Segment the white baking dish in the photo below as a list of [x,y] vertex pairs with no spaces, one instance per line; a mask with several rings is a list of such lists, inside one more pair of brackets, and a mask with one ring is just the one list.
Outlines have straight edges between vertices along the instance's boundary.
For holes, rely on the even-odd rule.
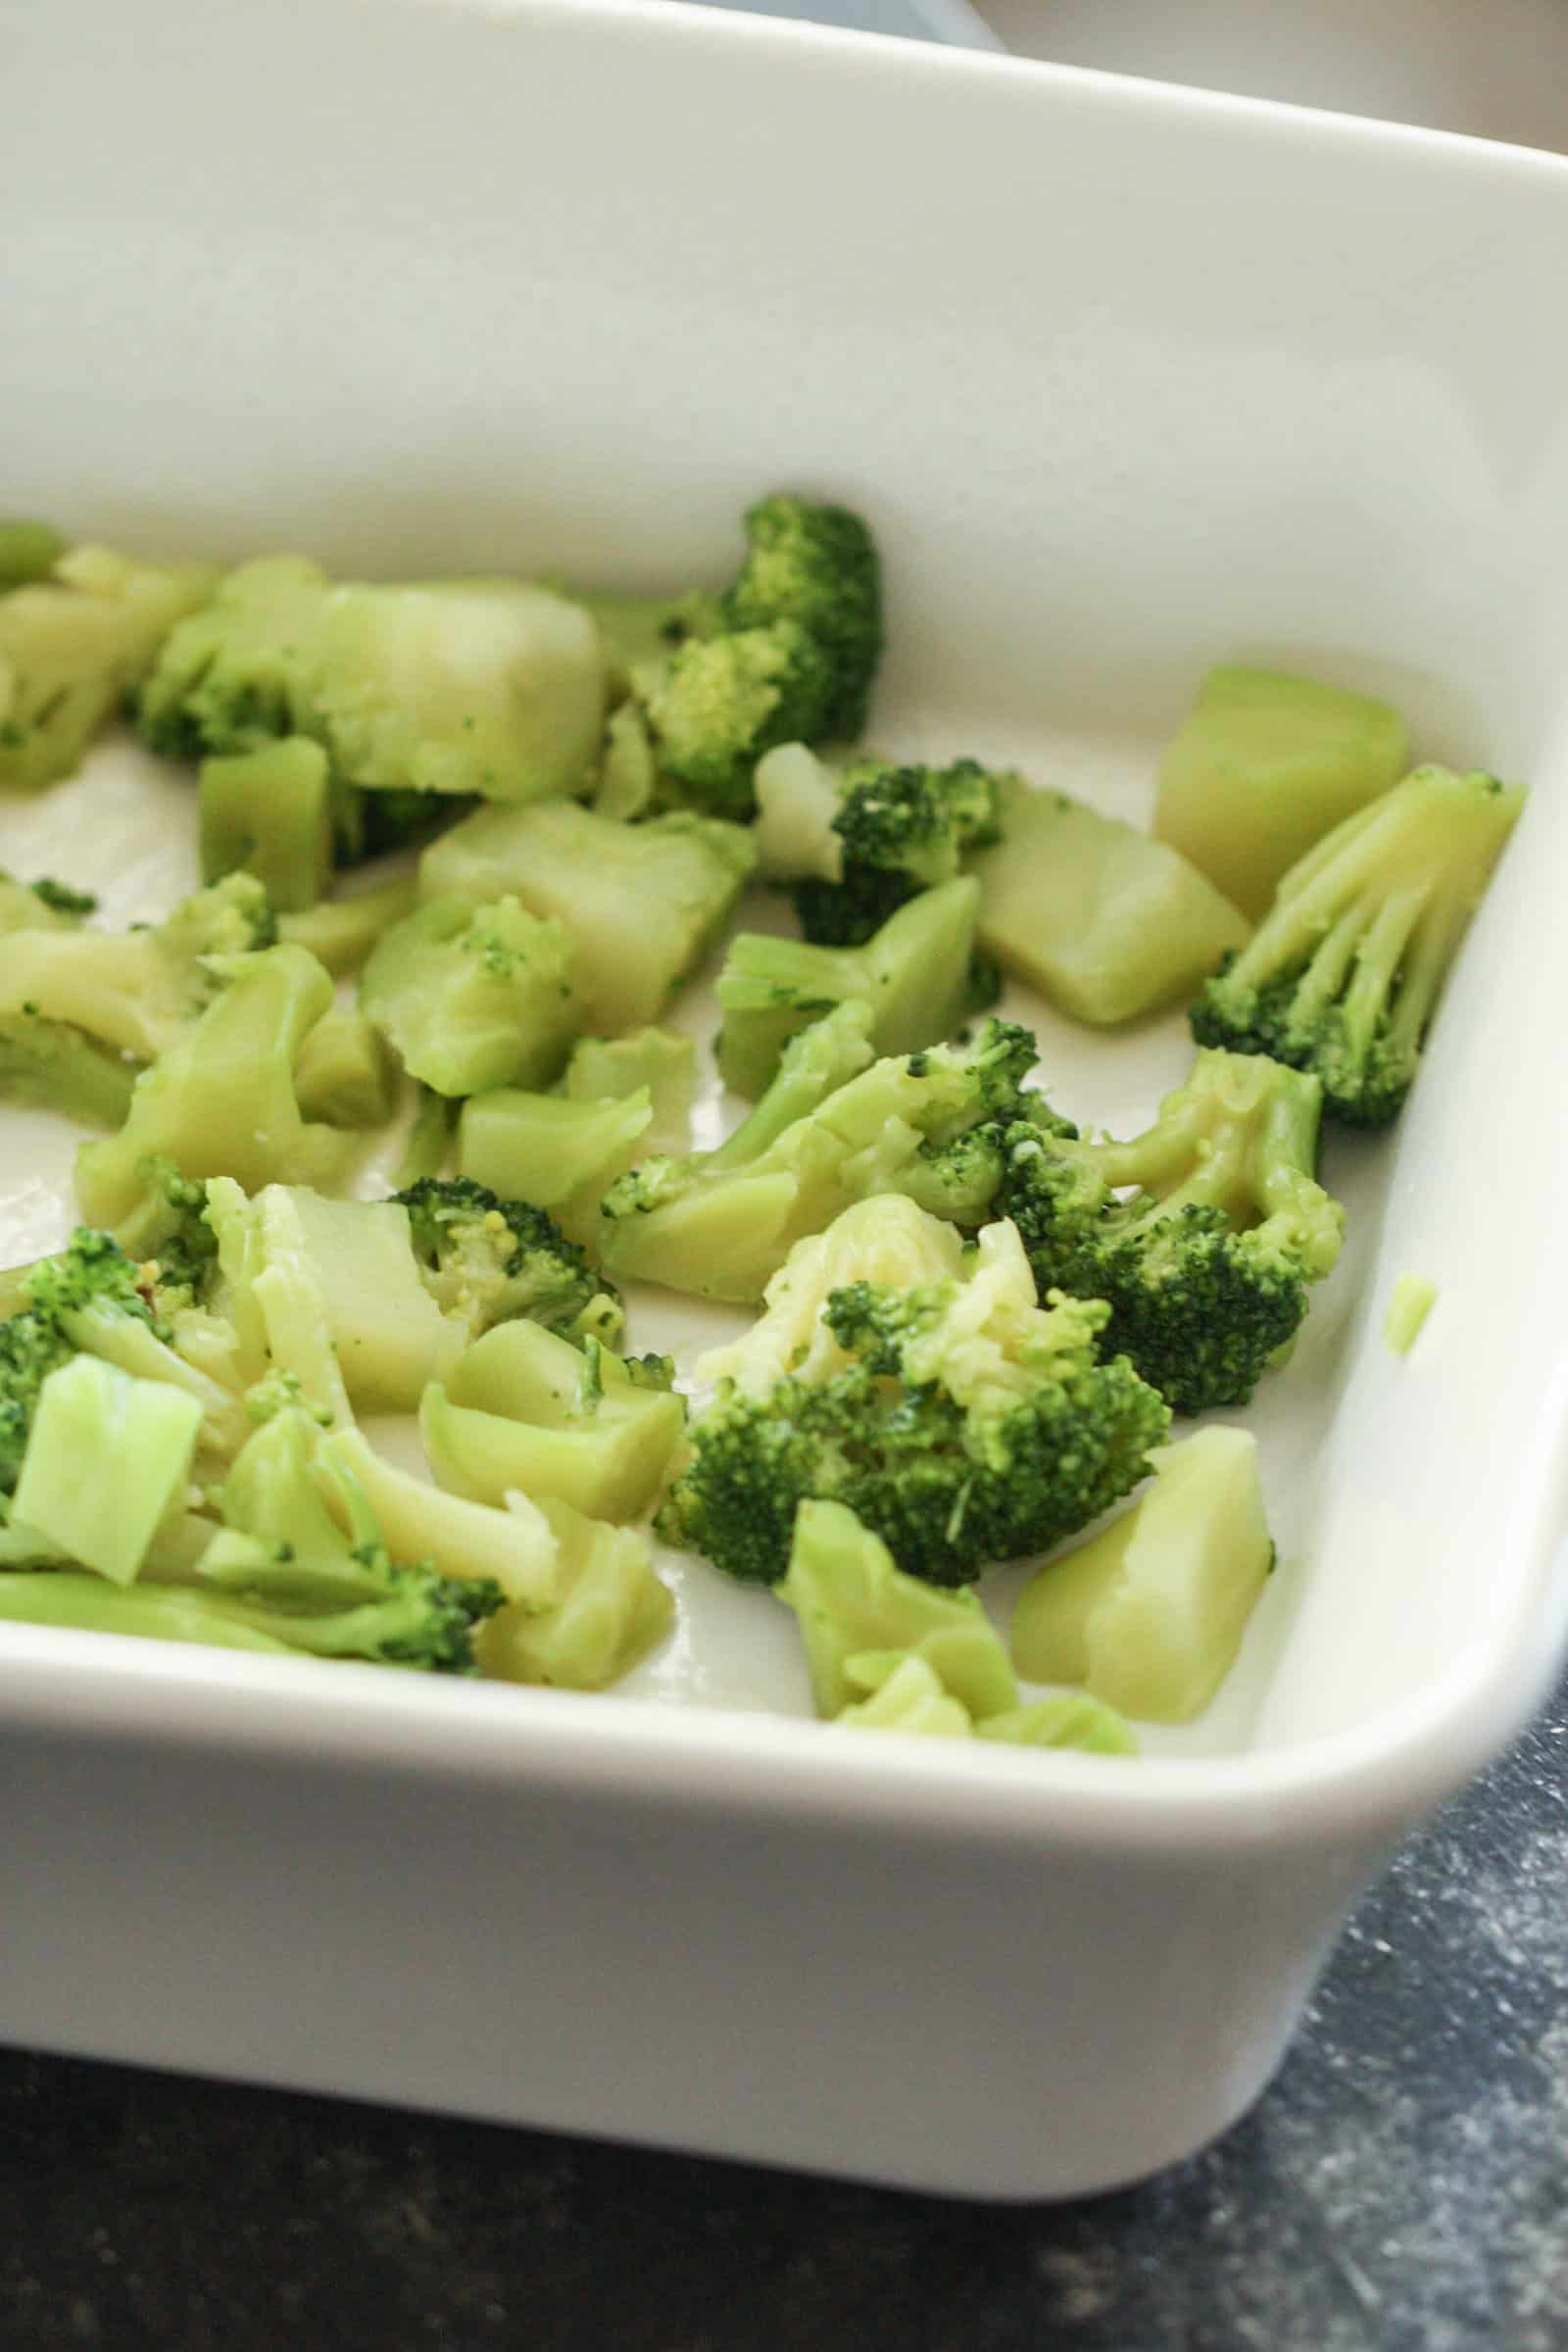
[[[734,1592],[693,1603],[706,1636],[622,1698],[589,1699],[0,1628],[0,2034],[14,2039],[990,2195],[1064,2194],[1126,2180],[1185,2153],[1237,2116],[1269,2075],[1347,1904],[1405,1829],[1520,1725],[1564,1648],[1561,1135],[1568,599],[1568,321],[1550,299],[1568,227],[1568,166],[1534,156],[954,53],[670,7],[141,0],[0,0],[10,104],[0,171],[4,497],[98,535],[224,555],[296,543],[344,567],[564,568],[632,586],[724,572],[739,506],[773,482],[850,496],[873,517],[889,561],[894,628],[879,733],[1017,756],[1089,791],[1147,791],[1148,750],[1213,657],[1278,658],[1393,692],[1430,753],[1529,778],[1534,801],[1466,952],[1397,1149],[1336,1163],[1357,1212],[1352,1270],[1263,1408],[1288,1569],[1214,1722],[1140,1765],[841,1735],[764,1708],[791,1696],[772,1603]],[[130,886],[163,856],[146,809],[182,808],[110,757],[51,811],[0,811],[0,858],[66,837]],[[1182,1061],[1178,1024],[1091,1054],[1102,1096],[1079,1093],[1067,1029],[1046,1025],[1047,1081],[1072,1108],[1110,1119]],[[59,1141],[15,1117],[2,1129],[10,1240],[44,1237]],[[1443,1285],[1420,1348],[1399,1363],[1377,1335],[1391,1280],[1409,1266]]]

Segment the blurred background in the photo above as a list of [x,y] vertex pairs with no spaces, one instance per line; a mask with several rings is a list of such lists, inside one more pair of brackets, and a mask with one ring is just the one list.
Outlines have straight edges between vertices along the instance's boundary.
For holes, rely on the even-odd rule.
[[1568,0],[711,0],[714,5],[754,5],[768,13],[981,46],[1003,45],[1016,54],[1442,127],[1481,136],[1568,151]]

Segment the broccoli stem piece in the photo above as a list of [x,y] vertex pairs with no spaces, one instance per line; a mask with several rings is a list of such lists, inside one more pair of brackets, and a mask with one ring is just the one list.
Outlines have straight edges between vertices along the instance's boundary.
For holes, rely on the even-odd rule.
[[857,1000],[870,1006],[872,1048],[881,1054],[910,1054],[950,1036],[977,1006],[974,947],[980,886],[965,877],[922,893],[900,909],[859,949],[830,949],[767,935],[742,933],[732,940],[716,992],[724,1022],[717,1049],[720,1076],[735,1091],[756,1100],[768,1086],[787,1039],[835,1004]]
[[48,575],[68,551],[69,541],[52,526],[39,520],[0,517],[0,594]]
[[1391,1295],[1384,1325],[1384,1339],[1391,1351],[1402,1356],[1408,1353],[1418,1338],[1439,1296],[1438,1286],[1430,1278],[1405,1272],[1397,1278]]
[[1249,1432],[1215,1425],[1151,1454],[1155,1480],[1145,1497],[1095,1538],[1039,1570],[1019,1600],[1012,1627],[1012,1655],[1019,1672],[1032,1680],[1083,1683],[1090,1693],[1137,1719],[1170,1723],[1190,1722],[1206,1708],[1231,1666],[1274,1560],[1258,1473],[1256,1441]]
[[560,1594],[559,1539],[540,1510],[520,1496],[507,1509],[497,1509],[443,1492],[396,1468],[377,1455],[358,1429],[345,1427],[321,1439],[316,1457],[344,1517],[350,1495],[363,1496],[394,1557],[430,1561],[443,1576],[496,1583],[522,1614],[549,1608]]
[[134,1578],[157,1529],[186,1487],[203,1415],[197,1399],[163,1382],[137,1379],[91,1355],[81,1353],[50,1374],[42,1381],[16,1488],[15,1509],[18,1520],[58,1545],[61,1553],[122,1586]]
[[332,828],[328,760],[320,745],[303,736],[290,736],[247,752],[203,760],[199,780],[199,837],[203,879],[209,884],[237,869],[256,875],[275,909],[297,911],[312,907],[322,896],[332,869]]
[[646,1087],[620,1101],[588,1102],[502,1087],[473,1097],[464,1104],[458,1123],[457,1159],[459,1175],[504,1197],[528,1200],[550,1211],[568,1239],[592,1249],[599,1238],[601,1200],[612,1180],[630,1166],[653,1115],[651,1094]]
[[574,1045],[562,1085],[568,1100],[580,1102],[606,1102],[648,1091],[652,1117],[641,1139],[646,1152],[667,1153],[689,1148],[691,1107],[696,1089],[696,1053],[690,1037],[669,1029],[647,1025],[617,1038],[583,1037]]
[[395,1112],[399,1077],[390,1048],[364,1013],[334,1004],[303,1039],[295,1066],[296,1092],[303,1117],[341,1129],[367,1130],[384,1127]]
[[679,811],[633,826],[616,823],[565,801],[553,801],[525,808],[484,808],[462,821],[423,854],[419,884],[424,901],[456,899],[474,904],[512,894],[536,915],[557,922],[574,944],[574,969],[588,1030],[612,1036],[656,1020],[675,988],[700,961],[753,870],[756,851],[748,834],[737,826]]
[[402,876],[371,889],[316,905],[301,912],[281,914],[278,926],[280,939],[308,950],[336,978],[356,972],[383,934],[414,911],[417,899],[417,884],[413,876]]
[[564,1501],[545,1497],[537,1512],[557,1544],[558,1591],[555,1599],[539,1612],[516,1606],[503,1608],[481,1629],[476,1644],[481,1673],[510,1681],[588,1691],[604,1689],[620,1679],[668,1634],[674,1618],[673,1597],[655,1570],[646,1539],[633,1529],[608,1526],[582,1516]]
[[421,1184],[441,1179],[450,1162],[460,1103],[427,1088],[419,1088],[417,1105],[394,1181],[400,1194],[411,1190]]
[[281,1630],[270,1630],[268,1614],[218,1594],[172,1587],[141,1586],[119,1589],[98,1575],[16,1570],[0,1573],[0,1620],[199,1644],[285,1655],[292,1646]]
[[0,1099],[27,1107],[51,1110],[83,1125],[112,1130],[122,1125],[128,1112],[136,1070],[133,1064],[71,1025],[24,1012],[0,1017]]
[[466,1096],[508,1085],[539,1086],[558,1075],[585,1016],[585,1003],[574,984],[572,948],[562,924],[537,917],[510,896],[482,906],[451,896],[432,900],[382,936],[365,965],[360,984],[361,1006],[369,1020],[388,1039],[411,1075],[445,1096]]
[[1262,1054],[1321,1077],[1327,1113],[1353,1126],[1380,1127],[1395,1119],[1413,1082],[1442,983],[1522,807],[1525,794],[1480,772],[1463,775],[1428,765],[1338,826],[1286,874],[1274,906],[1248,946],[1204,988],[1191,1013],[1199,1043]]

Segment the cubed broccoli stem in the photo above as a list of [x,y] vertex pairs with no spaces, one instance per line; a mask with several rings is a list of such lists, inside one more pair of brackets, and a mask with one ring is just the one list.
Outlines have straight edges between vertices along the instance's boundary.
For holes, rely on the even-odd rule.
[[716,987],[724,1022],[717,1049],[720,1074],[727,1086],[755,1100],[772,1080],[786,1040],[833,1005],[858,1000],[871,1009],[871,1045],[880,1055],[911,1053],[949,1037],[976,1007],[974,948],[981,888],[972,878],[962,877],[921,894],[900,908],[861,948],[829,949],[768,935],[742,933],[733,940]]
[[451,898],[476,904],[511,893],[537,915],[558,921],[576,945],[575,969],[584,1004],[583,1026],[612,1036],[656,1020],[674,989],[702,957],[754,868],[756,848],[743,827],[679,811],[628,827],[562,800],[522,808],[483,808],[465,819],[428,848],[420,859],[420,895],[427,901]]
[[[444,1315],[424,1285],[413,1250],[408,1209],[399,1202],[331,1200],[304,1187],[268,1187],[249,1207],[259,1224],[264,1269],[298,1284],[313,1304],[348,1398],[367,1411],[413,1411],[429,1382],[442,1378],[462,1349],[465,1333]],[[332,1408],[334,1421],[350,1418],[331,1394],[317,1395],[306,1377],[308,1401]],[[307,1367],[273,1348],[274,1359],[304,1376]],[[252,1294],[261,1297],[267,1281],[252,1273]]]
[[382,935],[416,909],[418,888],[414,876],[401,876],[371,889],[318,904],[301,912],[280,915],[279,937],[308,951],[335,977],[347,976],[358,970]]
[[0,518],[0,594],[47,575],[68,550],[69,542],[56,528],[42,521],[23,518]]
[[253,955],[214,959],[227,984],[202,1014],[136,1080],[127,1120],[120,1135],[82,1147],[76,1161],[77,1196],[86,1221],[111,1230],[129,1217],[146,1195],[145,1163],[165,1158],[189,1177],[230,1176],[250,1192],[273,1181],[329,1184],[342,1173],[350,1147],[338,1132],[303,1119],[295,1091],[294,1070],[303,1038],[332,1004],[332,983],[323,969],[299,947],[279,946]]
[[1215,1425],[1150,1454],[1155,1481],[1141,1500],[1094,1538],[1037,1572],[1019,1601],[1010,1633],[1017,1671],[1032,1680],[1074,1683],[1135,1719],[1171,1723],[1192,1721],[1206,1708],[1235,1660],[1249,1619],[1275,1558],[1258,1475],[1256,1440],[1249,1432]]
[[58,1545],[64,1555],[122,1586],[133,1581],[158,1527],[184,1493],[202,1421],[202,1408],[195,1398],[163,1382],[137,1379],[93,1355],[79,1354],[46,1377],[41,1386],[15,1494],[15,1517]]
[[1154,833],[1192,861],[1247,917],[1260,918],[1286,871],[1327,832],[1396,783],[1409,762],[1406,725],[1395,710],[1371,698],[1305,678],[1227,665],[1207,673],[1192,710],[1161,761]]
[[639,1518],[656,1500],[684,1427],[684,1409],[678,1396],[640,1384],[612,1353],[590,1341],[585,1352],[525,1318],[484,1334],[455,1365],[446,1387],[432,1383],[420,1402],[420,1426],[429,1464],[439,1483],[453,1492],[500,1506],[514,1490],[538,1500],[556,1496],[594,1518],[619,1523]]
[[674,1621],[674,1598],[654,1568],[647,1539],[633,1529],[610,1526],[583,1516],[568,1504],[547,1496],[537,1508],[557,1544],[559,1588],[556,1599],[539,1612],[505,1606],[478,1631],[474,1646],[482,1674],[510,1681],[585,1691],[602,1690],[618,1681],[667,1635]]
[[382,937],[367,961],[360,984],[362,1009],[392,1045],[409,1073],[443,1096],[467,1096],[498,1087],[545,1085],[559,1074],[586,1015],[586,1000],[576,985],[571,938],[561,923],[541,918],[509,896],[485,905],[448,896],[431,900]]
[[335,1005],[306,1034],[295,1065],[296,1090],[303,1116],[340,1129],[365,1130],[380,1128],[390,1120],[397,1101],[398,1077],[395,1059],[386,1042],[362,1011]]
[[1176,850],[1063,795],[1004,779],[999,789],[1003,844],[979,853],[969,868],[983,891],[977,932],[981,946],[1008,972],[1033,985],[1068,1014],[1094,1026],[1120,1023],[1185,997],[1250,937],[1250,924],[1208,878]]
[[598,1242],[601,1200],[612,1181],[631,1165],[652,1117],[652,1099],[646,1087],[618,1101],[587,1102],[505,1087],[475,1096],[464,1103],[458,1123],[457,1172],[505,1198],[526,1200],[549,1210],[567,1237],[586,1249]]
[[321,745],[302,736],[291,736],[248,752],[204,760],[199,779],[199,834],[203,880],[210,883],[234,870],[249,871],[263,883],[274,909],[293,911],[309,908],[321,898],[332,869],[332,833],[328,760]]
[[641,1139],[643,1152],[664,1153],[690,1148],[690,1114],[697,1082],[695,1048],[690,1037],[670,1029],[647,1025],[618,1038],[583,1037],[575,1045],[563,1081],[564,1095],[573,1102],[602,1102],[622,1099],[646,1088],[651,1100],[651,1120]]

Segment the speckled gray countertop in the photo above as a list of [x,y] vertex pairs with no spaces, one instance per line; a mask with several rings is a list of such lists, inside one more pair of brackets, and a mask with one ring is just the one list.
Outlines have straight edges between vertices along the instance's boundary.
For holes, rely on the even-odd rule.
[[1568,1687],[1519,1747],[1409,1847],[1356,1914],[1280,2078],[1252,2115],[1217,2147],[1141,2188],[1070,2205],[1017,2209],[966,2206],[582,2142],[0,2052],[0,2343],[10,2352],[68,2345],[129,2352],[410,2352],[416,2347],[525,2346],[537,2352],[1563,2352],[1568,2335]]

